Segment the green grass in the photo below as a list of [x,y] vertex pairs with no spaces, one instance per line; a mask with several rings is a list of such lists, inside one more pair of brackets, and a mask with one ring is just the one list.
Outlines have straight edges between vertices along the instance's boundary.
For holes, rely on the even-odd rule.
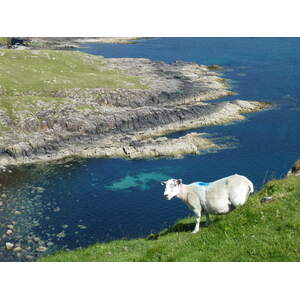
[[108,70],[103,67],[103,58],[101,57],[82,53],[78,51],[44,50],[24,50],[0,49],[0,94],[13,96],[31,92],[38,92],[40,95],[47,96],[56,91],[69,88],[113,88],[147,88],[140,82],[140,78],[126,75],[122,70]]
[[0,46],[6,46],[8,42],[8,39],[10,38],[6,37],[0,37]]
[[10,119],[15,120],[17,117],[17,113],[28,114],[33,114],[39,111],[39,105],[38,107],[39,102],[44,103],[49,103],[53,107],[64,103],[68,101],[67,99],[58,97],[53,97],[33,96],[0,96],[0,109],[5,111],[10,118]]
[[81,105],[76,107],[80,110],[90,110],[95,111],[96,108],[94,106],[90,105]]
[[[106,243],[99,243],[86,248],[73,251],[61,251],[53,255],[40,259],[44,261],[134,261],[262,261],[300,261],[300,177],[291,177],[280,180],[273,180],[266,184],[261,191],[250,197],[246,204],[242,207],[225,216],[214,216],[211,225],[207,228],[202,227],[198,234],[190,234],[195,224],[194,218],[183,219],[173,226],[157,234],[152,234],[146,239],[119,240]],[[265,196],[273,196],[273,201],[261,205],[260,199]]]

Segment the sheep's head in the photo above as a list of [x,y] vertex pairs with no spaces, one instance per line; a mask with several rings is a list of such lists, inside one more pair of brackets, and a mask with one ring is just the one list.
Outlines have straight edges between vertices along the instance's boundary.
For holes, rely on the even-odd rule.
[[180,184],[182,183],[182,179],[168,179],[170,180],[160,182],[163,185],[165,185],[164,197],[168,200],[170,200],[175,196],[177,196],[180,190]]

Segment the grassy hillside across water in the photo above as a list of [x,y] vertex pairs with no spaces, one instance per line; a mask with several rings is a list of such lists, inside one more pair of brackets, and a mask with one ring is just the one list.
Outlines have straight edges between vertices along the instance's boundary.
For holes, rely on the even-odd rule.
[[104,59],[101,57],[87,54],[77,51],[39,50],[24,50],[0,49],[0,91],[3,96],[20,96],[23,94],[30,95],[36,93],[43,96],[48,96],[59,90],[70,88],[133,88],[145,88],[140,82],[139,78],[126,75],[122,70],[109,70],[104,64]]
[[[258,192],[250,197],[245,205],[228,215],[212,217],[212,222],[208,228],[202,227],[199,233],[195,234],[191,233],[195,223],[194,217],[181,220],[172,227],[164,230],[157,234],[151,234],[148,238],[127,240],[119,240],[106,243],[99,243],[86,248],[72,251],[61,251],[53,255],[43,258],[42,261],[57,262],[80,261],[146,261],[150,262],[165,261],[187,261],[191,262],[224,261],[300,261],[300,176],[291,176],[281,180],[273,180],[268,183]],[[265,204],[259,201],[266,196],[271,196],[273,200]]]
[[[128,76],[120,69],[112,69],[107,66],[103,57],[87,54],[77,51],[46,50],[27,50],[4,49],[0,49],[0,114],[2,110],[11,120],[16,120],[22,111],[24,116],[30,115],[34,117],[43,109],[43,105],[52,104],[52,108],[58,105],[65,104],[69,101],[68,97],[59,97],[57,96],[61,91],[75,89],[86,90],[90,88],[106,88],[114,90],[118,88],[129,89],[146,89],[147,87],[141,83],[141,78],[134,76]],[[78,102],[78,110],[94,109],[94,107]],[[5,133],[10,127],[0,124],[0,136]],[[4,38],[0,38],[0,45],[4,42]]]

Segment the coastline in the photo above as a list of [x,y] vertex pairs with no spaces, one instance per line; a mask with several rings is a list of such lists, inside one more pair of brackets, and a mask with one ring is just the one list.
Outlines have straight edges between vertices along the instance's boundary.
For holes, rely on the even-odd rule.
[[[65,143],[61,148],[54,151],[43,153],[27,156],[28,150],[25,153],[21,151],[28,145],[22,144],[16,157],[12,155],[0,158],[0,163],[1,167],[8,166],[47,162],[66,159],[67,158],[115,158],[134,159],[173,158],[181,158],[185,155],[198,155],[207,151],[214,151],[228,148],[234,145],[228,144],[217,141],[203,134],[193,132],[178,138],[167,138],[165,135],[176,132],[212,125],[221,125],[245,119],[244,113],[254,112],[269,108],[269,104],[254,101],[248,102],[242,101],[242,104],[250,105],[251,109],[246,109],[238,105],[239,100],[231,103],[232,109],[232,114],[228,113],[228,104],[216,114],[223,117],[216,119],[214,115],[208,116],[202,120],[198,120],[182,122],[175,124],[174,123],[154,129],[150,129],[134,134],[117,134],[110,136],[99,137],[93,136],[78,136],[74,143]],[[58,140],[52,140],[53,145]],[[47,146],[51,147],[51,144]]]
[[[103,157],[107,158],[118,157],[133,159],[167,157],[180,157],[187,154],[198,154],[202,151],[225,148],[206,137],[195,133],[176,139],[171,139],[164,137],[168,133],[217,124],[222,124],[245,118],[242,114],[261,110],[269,107],[269,104],[263,102],[240,100],[211,103],[205,101],[217,99],[234,94],[224,79],[215,70],[220,70],[220,66],[206,66],[180,61],[170,64],[142,59],[107,59],[79,52],[44,50],[0,50],[0,55],[14,57],[18,56],[25,61],[38,59],[47,66],[49,59],[56,60],[59,69],[60,61],[70,61],[73,65],[59,72],[70,73],[69,80],[61,79],[55,68],[52,75],[55,79],[41,83],[45,87],[32,90],[28,87],[26,91],[23,85],[19,87],[20,91],[15,92],[16,88],[6,97],[8,89],[2,91],[2,102],[7,105],[7,97],[17,103],[1,109],[0,122],[2,133],[0,140],[0,165],[4,166],[55,160],[73,156],[88,157]],[[72,69],[80,61],[79,67],[86,70],[88,66],[91,70],[79,73],[81,82],[75,81]],[[25,79],[24,84],[30,86]],[[70,80],[74,80],[74,85]]]
[[17,44],[12,44],[12,48],[13,47],[17,48],[21,46],[29,47],[32,49],[55,49],[59,50],[64,49],[75,49],[81,47],[81,44],[86,43],[101,43],[108,44],[106,43],[119,44],[131,44],[136,43],[137,40],[142,39],[149,39],[149,37],[26,37],[24,38],[12,38],[12,42]]

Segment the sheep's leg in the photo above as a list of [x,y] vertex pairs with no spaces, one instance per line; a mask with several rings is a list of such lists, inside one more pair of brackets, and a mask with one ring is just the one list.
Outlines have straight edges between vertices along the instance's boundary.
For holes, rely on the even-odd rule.
[[205,211],[204,213],[206,218],[205,227],[208,227],[211,222],[209,215],[209,213]]
[[199,209],[195,210],[194,211],[194,212],[196,216],[196,224],[194,229],[192,233],[196,233],[199,232],[200,228],[201,211],[202,210],[197,210]]

